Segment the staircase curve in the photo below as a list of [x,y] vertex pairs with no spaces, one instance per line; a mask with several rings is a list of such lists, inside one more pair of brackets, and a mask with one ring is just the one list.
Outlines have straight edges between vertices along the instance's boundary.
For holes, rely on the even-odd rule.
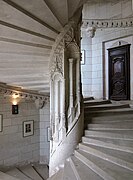
[[92,100],[87,101],[87,98],[84,102],[84,113],[85,126],[84,135],[81,141],[76,148],[74,152],[65,162],[64,167],[60,168],[58,172],[48,179],[51,180],[84,180],[126,180],[124,179],[132,180],[133,176],[133,115],[133,110],[129,104],[118,102],[112,102],[108,100],[98,100],[100,101]]

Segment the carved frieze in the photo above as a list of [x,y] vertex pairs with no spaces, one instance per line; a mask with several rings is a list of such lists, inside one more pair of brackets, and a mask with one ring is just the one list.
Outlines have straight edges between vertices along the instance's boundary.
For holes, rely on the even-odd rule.
[[[95,34],[96,29],[100,28],[104,29],[102,28],[120,28],[133,27],[133,17],[128,17],[128,18],[112,19],[83,19],[83,21],[82,28],[86,30],[89,36],[90,37],[94,37],[94,32]],[[93,36],[92,34],[93,32]]]

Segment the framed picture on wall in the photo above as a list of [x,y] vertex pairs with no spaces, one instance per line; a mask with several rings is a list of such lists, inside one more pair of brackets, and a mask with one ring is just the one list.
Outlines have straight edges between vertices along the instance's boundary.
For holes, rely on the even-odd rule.
[[81,50],[81,64],[85,64],[85,50]]
[[3,116],[4,115],[0,114],[0,132],[2,132],[3,128]]
[[23,137],[31,136],[34,135],[34,120],[30,120],[28,121],[24,121],[23,124]]

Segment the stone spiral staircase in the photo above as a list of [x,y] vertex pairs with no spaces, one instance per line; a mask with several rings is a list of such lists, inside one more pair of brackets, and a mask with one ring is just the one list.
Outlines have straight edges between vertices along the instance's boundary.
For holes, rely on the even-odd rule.
[[[60,168],[58,172],[48,179],[51,180],[98,180],[132,180],[133,178],[133,109],[129,105],[122,102],[113,102],[106,100],[98,101],[85,99],[84,103],[85,115],[85,128],[84,135],[82,138],[82,140],[77,147],[73,155],[67,159],[65,163],[63,168]],[[28,177],[24,178],[27,180],[43,180],[46,178],[37,177],[33,172],[33,176],[31,177],[32,172]],[[9,171],[7,173],[11,176],[8,178],[0,178],[0,179],[5,180],[14,180],[16,179],[11,177],[15,175]],[[25,179],[20,176],[16,176],[16,178],[23,180]],[[26,169],[25,176],[27,172]]]
[[48,177],[48,166],[46,165],[42,165],[34,163],[35,164],[31,164],[20,167],[15,167],[11,169],[5,169],[1,171],[0,172],[0,180],[46,180]]
[[84,135],[82,139],[74,153],[71,157],[67,159],[65,163],[64,168],[60,169],[56,174],[52,176],[49,180],[88,180],[86,179],[93,180],[126,180],[124,179],[132,180],[133,178],[133,117],[133,109],[129,105],[122,102],[113,102],[105,100],[101,101],[97,101],[88,99],[85,99],[84,106],[85,104],[85,128]]

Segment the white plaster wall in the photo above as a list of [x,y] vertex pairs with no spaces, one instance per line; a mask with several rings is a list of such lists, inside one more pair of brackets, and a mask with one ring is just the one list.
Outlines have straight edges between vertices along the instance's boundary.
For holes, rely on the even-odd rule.
[[[105,82],[105,78],[107,79],[104,69],[105,63],[104,65],[105,57],[105,52],[104,45],[108,42],[115,42],[119,40],[123,40],[123,39],[127,38],[127,41],[132,44],[132,42],[131,37],[133,34],[133,30],[132,26],[127,28],[115,28],[101,29],[97,29],[94,38],[92,38],[92,41],[88,41],[88,45],[87,43],[85,47],[83,42],[87,42],[87,39],[83,41],[81,41],[82,47],[84,47],[85,51],[88,51],[88,47],[91,46],[91,52],[92,64],[88,65],[85,63],[84,68],[82,68],[82,80],[83,90],[83,95],[87,94],[87,96],[94,96],[96,99],[107,98],[107,90],[108,92],[107,85],[107,80]],[[91,4],[89,3],[85,4],[83,11],[83,19],[88,19],[97,19],[104,18],[102,19],[111,18],[117,18],[126,17],[132,15],[133,13],[131,6],[131,0],[127,0],[129,1],[121,1],[113,3],[103,3]],[[87,66],[91,69],[90,72],[86,73],[86,76],[90,76],[92,79],[90,80],[91,84],[88,86],[92,89],[90,90],[92,91],[88,90],[88,93],[84,91],[86,84],[84,80],[84,76],[83,76],[85,68],[89,68]],[[131,46],[131,69],[132,71],[132,45]],[[132,82],[132,77],[131,80],[131,93],[133,87]],[[86,38],[84,34],[85,34],[83,30],[83,37]],[[131,98],[133,98],[133,95],[131,94]],[[131,77],[133,72],[131,71]],[[107,73],[107,69],[106,72]]]
[[48,133],[47,131],[49,126],[50,128],[50,103],[48,103],[42,108],[44,109],[40,109],[40,163],[45,164],[49,164],[49,160],[50,146],[50,142],[48,140]]
[[[3,130],[0,134],[0,166],[3,167],[18,165],[22,165],[31,162],[38,162],[39,160],[39,133],[39,112],[36,108],[34,102],[28,102],[30,101],[24,102],[20,102],[19,105],[19,114],[13,115],[12,114],[12,105],[9,98],[7,96],[6,98],[1,95],[0,96],[0,112],[3,116]],[[27,121],[29,120],[34,120],[34,135],[32,136],[27,137],[23,137],[23,132],[22,127],[23,121]]]

